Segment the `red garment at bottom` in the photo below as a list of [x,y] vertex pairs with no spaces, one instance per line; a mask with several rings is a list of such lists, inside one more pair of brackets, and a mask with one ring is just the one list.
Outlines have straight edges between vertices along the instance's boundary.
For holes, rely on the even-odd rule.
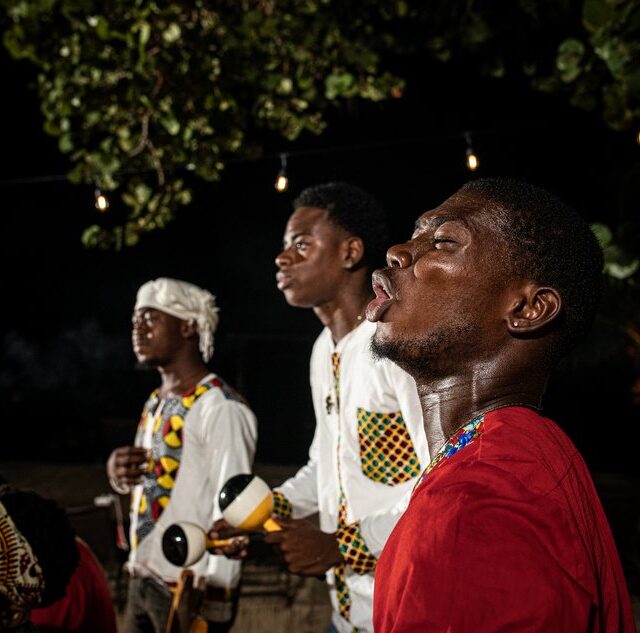
[[485,414],[481,435],[449,458],[441,461],[415,490],[411,502],[387,542],[377,565],[374,596],[374,626],[376,633],[488,633],[516,631],[555,633],[628,633],[636,631],[627,588],[614,540],[588,470],[577,450],[556,424],[527,408],[512,407]]
[[70,633],[116,633],[116,617],[111,594],[104,570],[86,543],[77,537],[76,541],[79,554],[79,563],[68,584],[65,596],[47,608],[32,610],[30,620],[44,632],[64,631]]

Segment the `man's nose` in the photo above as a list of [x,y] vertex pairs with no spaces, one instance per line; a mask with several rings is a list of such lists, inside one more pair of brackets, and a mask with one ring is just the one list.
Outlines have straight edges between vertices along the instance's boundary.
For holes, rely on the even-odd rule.
[[406,268],[410,266],[413,260],[413,256],[411,246],[407,243],[392,246],[388,249],[386,258],[387,260],[388,266],[393,267]]
[[284,249],[275,257],[275,263],[278,268],[281,269],[288,267],[291,263],[291,257],[289,249]]
[[142,332],[147,329],[146,326],[144,319],[139,319],[141,320],[136,320],[132,322],[132,334],[135,334],[139,332]]

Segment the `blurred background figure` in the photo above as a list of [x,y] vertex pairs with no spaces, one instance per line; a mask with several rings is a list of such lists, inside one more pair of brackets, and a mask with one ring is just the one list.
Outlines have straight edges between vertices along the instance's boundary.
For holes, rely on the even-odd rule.
[[76,536],[76,544],[79,560],[78,564],[67,586],[64,597],[47,607],[33,609],[31,619],[42,633],[117,633],[115,609],[105,571],[86,542]]
[[50,605],[64,596],[68,582],[78,563],[78,552],[72,527],[64,510],[55,502],[47,499],[32,491],[16,489],[4,484],[0,489],[0,630],[16,633],[26,633],[39,630],[30,622],[33,609]]
[[[133,446],[116,448],[108,459],[107,473],[114,489],[120,493],[132,493],[130,533],[131,549],[128,564],[130,575],[124,625],[124,633],[165,632],[173,595],[183,570],[168,562],[162,553],[161,540],[165,527],[177,521],[188,521],[207,528],[220,514],[216,501],[219,489],[233,475],[251,471],[257,437],[256,418],[243,398],[218,376],[210,372],[206,365],[213,353],[214,335],[218,322],[218,311],[213,294],[187,282],[163,277],[143,284],[138,291],[132,321],[133,350],[141,366],[156,369],[161,377],[161,385],[151,395],[145,404]],[[204,597],[198,615],[209,624],[209,631],[227,631],[235,619],[240,562],[205,554],[192,568],[198,584],[205,578]]]

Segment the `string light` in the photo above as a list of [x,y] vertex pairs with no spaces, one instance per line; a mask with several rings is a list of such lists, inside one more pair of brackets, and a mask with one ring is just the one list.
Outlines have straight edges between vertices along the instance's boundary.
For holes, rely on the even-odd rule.
[[[459,131],[434,134],[427,136],[413,136],[406,138],[398,138],[335,146],[287,151],[283,153],[263,154],[258,158],[236,157],[228,157],[225,162],[230,164],[250,162],[256,160],[272,160],[279,157],[281,162],[281,168],[273,187],[278,191],[282,192],[288,189],[289,183],[286,171],[287,159],[292,156],[298,157],[326,155],[341,152],[369,151],[376,149],[383,149],[396,146],[406,146],[454,138],[459,138],[461,134],[467,142],[466,159],[467,168],[473,171],[479,168],[480,161],[472,146],[471,136],[508,133],[511,128],[517,131],[522,129],[523,125],[511,125],[493,129],[483,129],[463,132]],[[50,174],[46,175],[4,179],[0,179],[0,187],[7,186],[26,185],[38,183],[63,182],[69,182],[68,174]],[[95,194],[96,208],[103,211],[109,208],[110,204],[108,199],[96,185]],[[157,173],[154,169],[116,171],[116,175],[123,175]],[[548,127],[538,123],[526,125],[527,128],[544,128]],[[640,129],[634,138],[640,145]]]
[[106,196],[101,192],[99,188],[95,188],[95,206],[98,211],[104,212],[108,209],[110,204]]
[[640,146],[640,129],[637,134],[636,139],[637,144],[639,144]]
[[282,153],[284,154],[280,154],[280,160],[281,164],[279,172],[275,183],[275,187],[278,192],[283,192],[287,190],[288,186],[288,180],[286,172],[287,162],[287,154]]
[[476,171],[479,166],[479,161],[477,156],[473,148],[470,133],[466,132],[465,131],[464,136],[467,144],[466,155],[466,162],[467,168],[471,171]]

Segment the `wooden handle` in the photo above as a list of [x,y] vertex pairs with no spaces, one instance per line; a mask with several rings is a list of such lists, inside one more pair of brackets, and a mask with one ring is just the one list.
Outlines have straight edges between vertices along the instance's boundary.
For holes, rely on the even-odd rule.
[[221,548],[226,547],[232,544],[234,538],[222,539],[212,539],[206,538],[206,549]]

